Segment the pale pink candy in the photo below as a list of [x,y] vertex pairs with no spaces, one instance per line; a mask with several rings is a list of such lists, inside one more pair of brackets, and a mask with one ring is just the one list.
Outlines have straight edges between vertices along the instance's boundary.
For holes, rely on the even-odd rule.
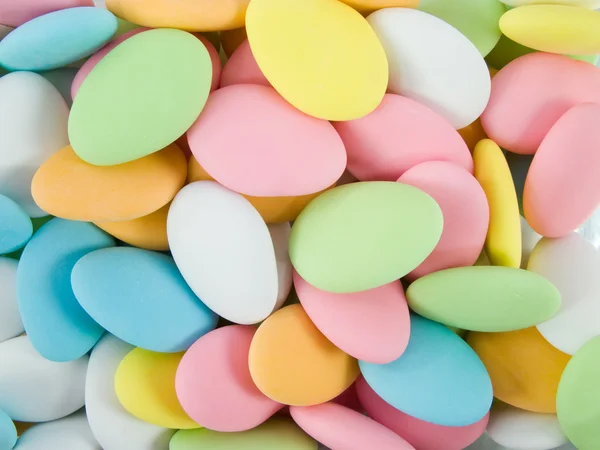
[[380,450],[414,450],[414,447],[392,431],[373,420],[353,410],[334,403],[329,402],[318,405],[305,407],[290,406],[290,413],[295,422],[308,434],[324,445],[332,449],[355,450],[375,449]]
[[348,170],[361,181],[396,181],[405,171],[418,164],[429,161],[449,161],[472,173],[473,159],[464,141],[452,125],[439,115],[425,106],[409,98],[393,94],[386,94],[378,108],[370,114],[362,118],[351,121],[333,123],[345,144],[348,156]]
[[347,294],[338,294],[320,290],[306,282],[298,273],[294,272],[294,284],[297,295],[306,312],[318,329],[335,345],[346,353],[358,359],[377,364],[384,364],[395,360],[405,351],[410,335],[410,321],[408,308],[401,283],[397,281],[366,291]]
[[590,63],[574,60],[565,56],[546,53],[533,53],[518,58],[510,63],[497,73],[492,80],[491,96],[486,109],[481,117],[481,123],[487,135],[501,147],[512,152],[523,154],[534,154],[551,127],[567,110],[578,104],[588,102],[600,103],[600,70]]
[[[363,409],[359,401],[354,383],[352,385],[339,395],[330,402],[332,402],[362,413]],[[278,415],[290,416],[290,406],[284,406],[279,412],[278,410]]]
[[248,40],[245,40],[234,52],[224,66],[221,81],[221,87],[238,84],[254,84],[267,86],[271,85],[260,69],[252,53]]
[[469,266],[473,265],[481,253],[485,240],[489,223],[489,209],[486,196],[478,181],[467,171],[451,163],[436,161],[420,164],[410,169],[401,176],[398,181],[418,188],[431,196],[438,204],[442,210],[444,226],[441,238],[434,250],[421,265],[409,274],[407,278],[412,280],[436,271],[454,267]]
[[379,397],[367,384],[363,377],[359,377],[356,383],[357,394],[362,405],[369,416],[376,421],[382,424],[402,437],[419,450],[462,450],[478,439],[484,432],[489,419],[489,413],[479,421],[471,425],[460,427],[451,427],[432,424],[412,417],[394,408]]
[[547,237],[560,237],[569,233],[581,225],[589,218],[600,203],[600,148],[598,134],[600,127],[600,104],[586,103],[573,107],[558,120],[545,137],[533,159],[526,179],[523,198],[524,216],[535,232]]
[[203,336],[188,349],[181,361],[176,374],[176,390],[179,401],[186,413],[195,421],[209,429],[224,432],[244,431],[260,425],[279,410],[283,406],[263,395],[253,383],[248,366],[248,354],[251,341],[256,331],[254,326],[231,325],[217,329]]
[[0,0],[0,24],[13,27],[17,27],[35,18],[48,13],[64,9],[78,7],[85,7],[94,6],[93,0]]

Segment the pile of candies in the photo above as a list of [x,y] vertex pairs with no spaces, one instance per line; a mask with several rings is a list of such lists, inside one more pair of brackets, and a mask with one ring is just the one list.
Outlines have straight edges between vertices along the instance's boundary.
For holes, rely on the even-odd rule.
[[317,450],[447,450],[505,448],[520,450],[600,449],[600,255],[595,211],[600,205],[600,37],[600,0],[105,0],[0,0],[0,450]]

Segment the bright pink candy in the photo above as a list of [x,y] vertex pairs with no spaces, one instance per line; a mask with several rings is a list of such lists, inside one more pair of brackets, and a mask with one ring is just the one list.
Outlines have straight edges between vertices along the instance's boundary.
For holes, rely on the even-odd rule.
[[333,449],[356,450],[374,449],[379,450],[414,450],[414,447],[392,431],[373,420],[355,411],[331,402],[307,407],[290,407],[290,413],[295,422],[307,433],[326,446]]
[[260,69],[252,53],[248,40],[245,40],[234,52],[224,66],[221,81],[221,87],[238,84],[254,84],[268,86],[270,87],[271,85]]
[[283,406],[263,395],[253,383],[248,366],[248,351],[256,329],[250,326],[232,325],[217,329],[203,336],[188,349],[181,361],[176,374],[176,389],[178,398],[185,412],[195,421],[210,429],[223,432],[245,431],[261,424],[278,411]]
[[560,237],[569,233],[581,225],[589,218],[600,203],[600,149],[598,143],[598,131],[600,127],[600,104],[586,103],[573,107],[558,120],[545,137],[533,159],[526,179],[523,197],[524,216],[536,232],[547,237]]
[[0,0],[0,24],[13,27],[17,27],[35,18],[48,13],[64,9],[78,7],[85,7],[94,6],[93,0]]
[[419,450],[462,450],[478,439],[484,432],[489,419],[489,413],[479,421],[471,425],[462,427],[451,427],[432,424],[412,417],[394,408],[379,397],[366,382],[362,376],[356,382],[357,391],[360,402],[369,416],[376,421],[382,424],[402,437]]
[[489,209],[486,196],[478,181],[468,172],[454,164],[438,161],[433,161],[420,164],[410,169],[401,176],[398,181],[418,188],[434,198],[442,210],[444,222],[443,233],[437,246],[424,262],[407,276],[410,279],[415,279],[436,271],[454,267],[469,266],[473,265],[481,253],[487,233],[489,222]]
[[351,121],[333,123],[345,144],[348,156],[348,170],[361,181],[381,180],[396,181],[405,171],[418,164],[430,161],[449,161],[472,173],[473,159],[464,141],[452,125],[439,115],[425,106],[409,98],[393,94],[386,94],[379,107],[372,113],[362,118]]

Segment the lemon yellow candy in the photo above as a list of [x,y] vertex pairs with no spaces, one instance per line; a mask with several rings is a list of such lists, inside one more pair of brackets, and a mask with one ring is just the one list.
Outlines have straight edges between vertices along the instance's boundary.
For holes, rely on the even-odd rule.
[[564,54],[595,54],[600,53],[600,13],[595,11],[576,6],[556,5],[531,5],[515,8],[506,12],[500,19],[500,28],[507,37],[520,44],[540,51]]
[[473,153],[475,176],[484,190],[488,201],[490,212],[490,222],[485,244],[486,252],[492,264],[507,267],[519,268],[521,259],[521,228],[518,201],[511,173],[505,157],[498,145],[490,139],[484,139],[477,144]]
[[115,391],[120,403],[129,413],[146,422],[167,428],[180,429],[192,429],[201,427],[185,413],[178,400],[175,388],[175,378],[177,369],[184,353],[158,353],[139,348],[135,348],[122,359],[115,375]]
[[349,6],[334,0],[252,0],[247,10],[246,29],[252,51],[260,68],[273,87],[292,105],[306,114],[322,119],[340,121],[353,120],[367,115],[379,105],[387,88],[388,78],[388,65],[384,50],[375,33],[363,16]]

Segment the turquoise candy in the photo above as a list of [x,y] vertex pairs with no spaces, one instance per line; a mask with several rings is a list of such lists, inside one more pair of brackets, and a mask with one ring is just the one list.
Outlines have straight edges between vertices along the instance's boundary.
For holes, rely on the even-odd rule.
[[33,228],[32,223],[29,217],[21,207],[11,199],[5,196],[0,194],[0,254],[4,254],[12,252],[19,249],[24,246],[31,237],[33,232]]
[[418,419],[444,426],[465,426],[475,423],[484,417],[490,409],[493,397],[491,381],[485,367],[475,352],[461,338],[448,328],[440,324],[412,314],[409,345],[403,355],[393,362],[381,365],[359,361],[360,369],[367,383],[380,397],[395,408]]
[[72,273],[72,286],[78,300],[84,309],[109,332],[126,342],[138,347],[157,352],[179,352],[187,349],[199,338],[216,327],[218,317],[199,300],[185,282],[171,257],[155,252],[133,248],[112,248],[95,251],[82,258],[76,265]]
[[74,295],[70,282],[71,272],[76,262],[83,256],[92,251],[116,245],[114,239],[90,223],[71,221],[55,218],[40,228],[24,249],[17,270],[17,295],[22,318],[26,331],[35,349],[47,359],[58,362],[70,361],[85,355],[96,343],[104,331],[81,307]]
[[9,416],[2,410],[0,410],[0,450],[11,450],[15,446],[17,439],[17,431],[13,422]]
[[10,71],[38,71],[55,69],[75,62],[92,54],[107,43],[113,36],[117,30],[117,21],[114,15],[104,8],[80,7],[61,10],[38,17],[17,28],[0,41],[0,65]]

